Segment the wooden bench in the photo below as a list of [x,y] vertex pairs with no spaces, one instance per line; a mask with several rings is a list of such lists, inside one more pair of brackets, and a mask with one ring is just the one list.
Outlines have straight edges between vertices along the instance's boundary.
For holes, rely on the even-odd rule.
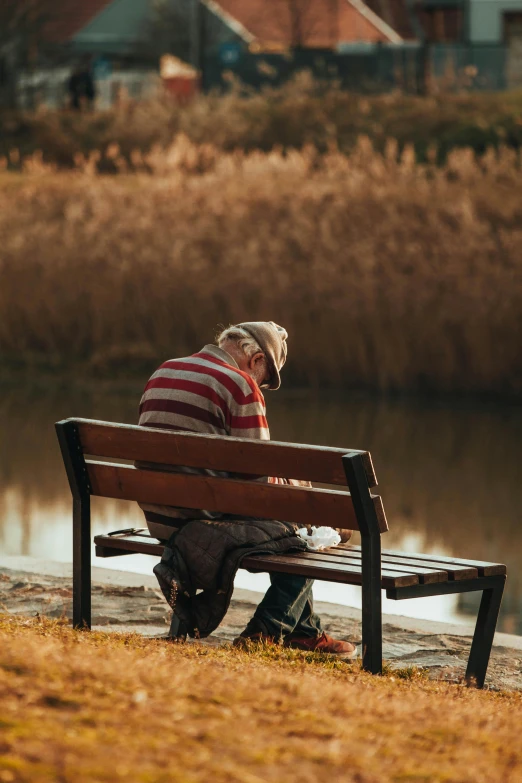
[[[319,553],[301,552],[284,555],[260,555],[244,558],[241,566],[252,572],[282,572],[362,587],[362,666],[373,674],[382,672],[382,629],[381,590],[391,599],[397,600],[482,590],[482,597],[465,677],[483,687],[506,577],[506,567],[502,564],[381,550],[381,536],[388,528],[381,498],[370,491],[378,485],[369,452],[176,432],[82,419],[68,419],[55,424],[73,497],[73,625],[78,628],[91,626],[91,537],[90,496],[97,496],[283,520],[306,525],[323,525],[360,531],[362,545],[338,547]],[[163,543],[150,537],[147,531],[132,529],[94,537],[97,556],[108,557],[139,553],[162,556]],[[133,467],[134,460],[243,474],[288,477],[339,487],[333,490],[268,484],[233,478],[178,474],[162,470],[143,470]]]

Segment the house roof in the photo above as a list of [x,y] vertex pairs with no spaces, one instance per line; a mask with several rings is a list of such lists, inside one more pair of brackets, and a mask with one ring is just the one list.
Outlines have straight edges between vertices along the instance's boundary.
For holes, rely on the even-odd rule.
[[[395,21],[405,0],[320,0],[202,0],[212,12],[220,16],[224,22],[249,44],[265,51],[280,51],[293,46],[301,46],[309,48],[334,48],[341,44],[388,42],[399,43],[402,39]],[[84,34],[86,28],[91,29],[93,20],[104,11],[110,15],[117,5],[114,0],[53,0],[54,14],[48,25],[48,39],[55,43],[64,43]],[[141,7],[141,3],[136,2],[136,7]],[[407,26],[400,24],[403,31]]]
[[238,21],[243,28],[251,34],[261,49],[278,50],[297,45],[313,48],[332,48],[341,43],[370,42],[400,42],[401,37],[362,0],[302,0],[297,2],[288,0],[218,0],[219,5],[228,16]]
[[70,40],[98,14],[113,2],[113,0],[55,0],[53,15],[48,24],[48,39],[56,43],[64,43]]
[[416,37],[415,26],[412,20],[412,12],[408,8],[408,3],[404,0],[365,0],[368,6],[376,13],[400,35],[405,39],[412,39]]

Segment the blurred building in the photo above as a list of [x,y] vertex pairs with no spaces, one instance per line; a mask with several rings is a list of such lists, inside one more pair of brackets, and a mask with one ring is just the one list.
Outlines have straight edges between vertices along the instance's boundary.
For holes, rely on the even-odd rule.
[[498,43],[503,41],[509,44],[520,41],[522,37],[522,0],[471,0],[469,11],[469,29],[470,39],[475,42],[490,43]]
[[471,0],[469,12],[469,37],[472,42],[493,45],[505,44],[506,49],[506,77],[507,85],[511,87],[522,87],[522,0]]
[[[10,72],[12,86],[9,100],[24,108],[30,108],[43,103],[55,107],[65,106],[68,100],[67,86],[72,73],[82,67],[94,73],[100,104],[109,105],[123,93],[138,96],[150,89],[153,82],[151,58],[140,43],[143,36],[143,20],[148,8],[148,0],[51,0],[3,0],[3,8],[0,12],[0,26],[3,13],[11,26],[9,43],[11,55],[4,64],[4,69]],[[8,11],[10,7],[21,9],[19,13]],[[31,14],[37,14],[37,24]]]
[[440,75],[444,64],[453,61],[456,69],[467,69],[471,73],[475,68],[479,79],[481,73],[489,74],[492,87],[513,87],[522,85],[522,0],[367,0],[368,5],[406,40],[417,40],[423,45],[429,46],[434,72]]
[[354,44],[402,43],[402,36],[362,0],[295,0],[219,0],[220,6],[226,11],[228,16],[238,20],[244,29],[248,30],[252,38],[250,50],[265,53],[286,52],[297,49],[327,49],[334,50]]
[[[243,49],[241,55],[228,51],[230,71],[255,87],[269,82],[278,83],[273,68],[283,80],[294,70],[305,67],[317,75],[338,74],[342,84],[351,89],[379,89],[398,88],[422,92],[445,89],[472,89],[493,90],[522,85],[522,0],[223,0],[222,0],[219,5],[252,36],[247,52],[263,57],[264,77],[255,74],[255,65]],[[268,59],[266,55],[286,55],[290,53],[294,64]]]
[[[247,45],[253,37],[211,0],[50,0],[0,0],[0,104],[16,104],[24,109],[43,104],[54,107],[65,106],[68,101],[67,86],[72,72],[80,66],[89,67],[94,76],[97,95],[96,106],[106,108],[127,97],[134,99],[148,96],[160,87],[160,64],[162,56],[169,54],[198,67],[205,54],[227,44]],[[38,24],[29,15],[19,11],[25,7],[38,9]]]
[[[67,85],[71,74],[82,62],[93,71],[97,94],[96,105],[101,108],[110,106],[127,96],[134,99],[147,96],[158,88],[160,58],[168,53],[190,64],[203,74],[200,83],[204,88],[215,86],[220,70],[232,66],[243,54],[282,53],[291,50],[315,50],[344,51],[354,47],[401,43],[402,37],[362,0],[211,0],[55,0],[4,0],[0,12],[0,29],[3,5],[7,8],[41,7],[41,24],[35,25],[22,15],[10,14],[18,23],[11,25],[10,38],[0,42],[0,103],[15,103],[27,109],[43,103],[55,107],[65,106],[68,100]],[[2,92],[2,81],[10,88]]]
[[367,5],[406,40],[413,39],[424,40],[431,43],[448,43],[453,42],[497,45],[509,42],[518,36],[522,17],[522,0],[366,0]]
[[283,82],[297,70],[308,69],[321,78],[338,78],[348,89],[381,90],[398,88],[413,91],[447,88],[499,89],[522,84],[522,0],[0,0],[0,104],[31,108],[43,103],[55,107],[67,106],[69,77],[81,63],[94,75],[97,108],[106,108],[122,100],[146,97],[161,87],[160,66],[162,56],[171,55],[192,66],[199,76],[191,81],[205,89],[226,89],[227,73],[255,87]]
[[224,89],[238,81],[257,89],[267,86],[279,86],[300,71],[308,71],[317,79],[335,80],[344,87],[361,91],[386,90],[405,86],[405,81],[409,81],[413,90],[417,92],[417,64],[408,44],[404,42],[402,36],[363,0],[219,0],[219,5],[229,19],[235,19],[248,34],[248,45],[240,47],[226,46],[219,51],[208,53],[203,82],[205,89]]

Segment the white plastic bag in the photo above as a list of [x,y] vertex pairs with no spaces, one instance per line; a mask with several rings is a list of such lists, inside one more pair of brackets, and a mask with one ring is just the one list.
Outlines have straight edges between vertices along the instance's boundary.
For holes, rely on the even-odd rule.
[[297,534],[301,539],[305,541],[309,550],[315,551],[319,551],[333,546],[337,546],[341,541],[341,537],[333,528],[326,526],[316,527],[312,526],[312,531],[311,536],[308,532],[307,528],[298,529]]

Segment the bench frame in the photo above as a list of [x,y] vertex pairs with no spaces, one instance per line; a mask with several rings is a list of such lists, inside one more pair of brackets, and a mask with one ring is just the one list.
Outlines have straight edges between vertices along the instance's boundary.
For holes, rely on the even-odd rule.
[[[350,451],[341,457],[361,537],[362,639],[362,664],[364,669],[374,674],[382,673],[381,528],[370,490],[362,452]],[[55,425],[73,499],[73,627],[80,629],[91,629],[91,515],[90,500],[92,489],[76,421],[68,418]],[[397,600],[474,591],[483,591],[466,672],[466,680],[480,688],[484,685],[506,578],[505,574],[431,584],[422,584],[386,589],[387,598]],[[124,550],[113,549],[109,556],[132,553]]]

